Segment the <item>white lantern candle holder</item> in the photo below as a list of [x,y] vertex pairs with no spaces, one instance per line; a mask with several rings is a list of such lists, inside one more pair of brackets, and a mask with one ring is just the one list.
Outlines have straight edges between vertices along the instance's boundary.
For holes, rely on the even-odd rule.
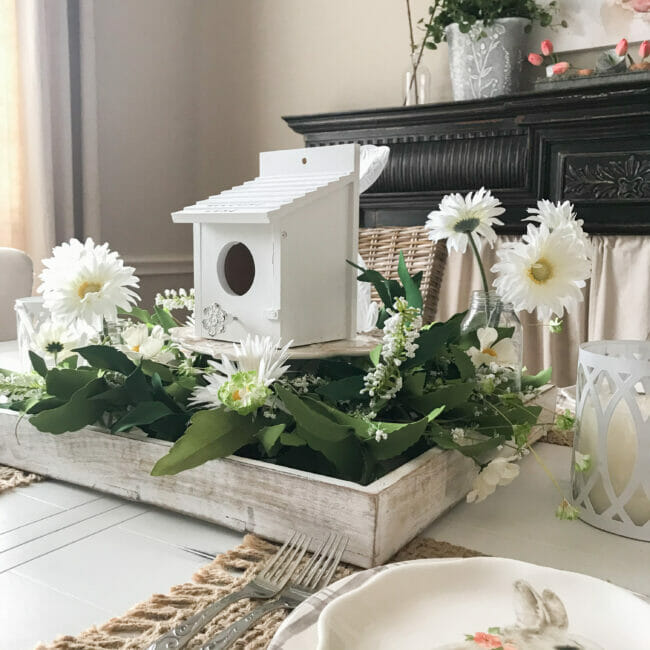
[[[577,423],[572,466],[573,499],[583,521],[604,530],[635,539],[650,541],[650,341],[601,341],[586,343],[580,346],[578,364],[576,413]],[[576,471],[576,452],[589,455],[592,461],[586,471]]]

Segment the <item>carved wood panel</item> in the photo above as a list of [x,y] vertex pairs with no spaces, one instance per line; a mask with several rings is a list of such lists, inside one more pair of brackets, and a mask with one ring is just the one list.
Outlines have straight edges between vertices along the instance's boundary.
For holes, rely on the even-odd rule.
[[634,201],[650,198],[650,151],[633,154],[595,154],[587,156],[573,155],[564,157],[564,178],[563,197],[568,200],[579,199]]

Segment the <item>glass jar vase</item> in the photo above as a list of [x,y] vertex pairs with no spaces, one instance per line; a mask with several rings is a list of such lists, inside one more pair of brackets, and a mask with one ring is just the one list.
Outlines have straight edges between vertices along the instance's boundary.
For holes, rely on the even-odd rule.
[[519,392],[521,388],[523,337],[522,324],[513,309],[512,304],[503,302],[494,291],[487,292],[479,290],[473,292],[470,307],[461,324],[461,336],[471,342],[468,353],[477,367],[477,374],[498,376],[500,386],[504,385],[514,392]]
[[431,74],[427,67],[423,64],[418,52],[411,54],[410,63],[404,75],[403,98],[403,105],[408,106],[429,103],[432,101],[431,94]]

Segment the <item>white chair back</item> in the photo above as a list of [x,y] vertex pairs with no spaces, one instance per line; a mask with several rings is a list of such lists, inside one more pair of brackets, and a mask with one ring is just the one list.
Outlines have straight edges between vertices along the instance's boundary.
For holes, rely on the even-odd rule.
[[33,283],[33,262],[27,254],[17,249],[0,247],[0,341],[16,339],[16,316],[14,307],[16,299],[31,296]]

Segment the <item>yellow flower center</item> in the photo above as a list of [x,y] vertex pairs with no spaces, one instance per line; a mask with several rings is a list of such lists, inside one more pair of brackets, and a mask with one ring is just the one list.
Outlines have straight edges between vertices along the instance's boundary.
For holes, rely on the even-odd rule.
[[237,401],[241,400],[241,394],[239,389],[235,389],[232,393],[231,396],[233,400]]
[[80,299],[83,299],[87,294],[91,293],[95,293],[100,291],[103,285],[97,282],[90,282],[86,281],[81,284],[78,289],[78,295]]
[[544,258],[540,258],[533,264],[532,264],[528,270],[528,275],[531,280],[537,284],[542,284],[544,283],[553,277],[553,267],[548,260]]
[[497,357],[497,354],[493,348],[491,348],[487,347],[489,348],[484,348],[482,351],[483,354],[486,354],[493,357]]
[[137,353],[138,352],[140,351],[140,346],[139,344],[131,347],[131,350]]

